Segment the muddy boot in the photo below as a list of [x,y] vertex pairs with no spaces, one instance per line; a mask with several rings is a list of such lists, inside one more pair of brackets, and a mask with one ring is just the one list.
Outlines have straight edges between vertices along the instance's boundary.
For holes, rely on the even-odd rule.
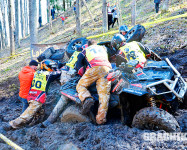
[[11,125],[8,123],[4,123],[6,122],[2,123],[2,127],[5,131],[9,131],[9,130],[13,129]]
[[80,113],[84,115],[87,114],[90,110],[90,109],[94,104],[94,100],[93,99],[89,97],[90,98],[86,98],[84,102],[82,108],[82,112]]

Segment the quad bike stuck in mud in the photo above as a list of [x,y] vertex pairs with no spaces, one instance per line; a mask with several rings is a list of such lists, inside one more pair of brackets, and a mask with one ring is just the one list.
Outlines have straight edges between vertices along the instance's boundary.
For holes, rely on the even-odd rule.
[[123,63],[113,72],[109,73],[107,77],[108,80],[113,82],[112,92],[115,92],[120,95],[120,103],[123,116],[122,121],[124,124],[131,125],[134,127],[142,129],[159,130],[164,130],[170,132],[175,131],[179,131],[180,129],[179,125],[173,115],[177,110],[180,105],[183,104],[184,96],[187,90],[187,86],[184,80],[179,73],[167,58],[165,61],[147,61],[146,65],[142,70],[141,68],[135,69],[135,66],[139,63],[135,61],[128,62],[127,64]]
[[[176,131],[180,131],[180,127],[174,116],[174,114],[177,110],[179,106],[183,104],[184,98],[187,88],[187,86],[184,80],[179,73],[171,63],[169,59],[163,60],[157,55],[153,51],[151,56],[146,65],[143,69],[139,68],[134,68],[139,62],[134,60],[127,63],[121,62],[120,58],[116,59],[120,61],[116,63],[118,67],[110,72],[106,78],[112,82],[111,95],[109,102],[109,112],[114,108],[121,110],[121,121],[125,124],[134,127],[142,129],[159,130],[164,130],[169,132]],[[58,103],[49,117],[47,121],[53,123],[62,112],[61,121],[64,122],[71,122],[75,123],[80,122],[87,122],[94,121],[95,115],[96,110],[91,111],[88,115],[81,115],[81,102],[76,91],[76,86],[80,78],[79,76],[75,76],[75,77],[65,84],[61,86],[60,90],[62,95]],[[91,85],[89,89],[90,92],[94,98],[94,100],[98,102],[98,98],[97,91],[95,85]],[[107,45],[107,42],[103,42],[102,45]]]

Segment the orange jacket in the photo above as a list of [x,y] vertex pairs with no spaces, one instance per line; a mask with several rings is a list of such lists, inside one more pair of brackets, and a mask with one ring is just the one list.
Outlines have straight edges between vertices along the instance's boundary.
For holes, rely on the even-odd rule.
[[27,99],[28,94],[31,86],[32,81],[34,76],[35,70],[33,69],[29,66],[25,66],[20,72],[18,76],[19,78],[20,83],[20,87],[19,96],[22,98]]

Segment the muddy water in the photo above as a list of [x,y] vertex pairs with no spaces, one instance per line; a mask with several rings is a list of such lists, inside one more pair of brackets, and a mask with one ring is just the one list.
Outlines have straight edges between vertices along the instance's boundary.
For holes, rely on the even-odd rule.
[[[163,138],[166,132],[162,130],[158,131],[140,130],[135,128],[131,128],[125,125],[122,125],[119,118],[115,119],[113,118],[109,118],[107,124],[98,126],[90,123],[79,123],[75,124],[61,123],[59,120],[55,123],[46,128],[42,128],[38,125],[31,127],[26,127],[18,130],[5,132],[3,134],[9,138],[24,149],[27,150],[51,150],[82,149],[86,150],[93,149],[97,150],[128,149],[143,149],[147,150],[158,149],[187,149],[187,141],[182,141],[184,139],[176,138],[169,140]],[[3,121],[9,121],[19,116],[21,112],[21,103],[17,99],[17,94],[16,94],[8,99],[2,98],[0,101],[0,123]],[[169,57],[171,61],[178,69],[182,68],[182,73],[183,77],[187,77],[187,50],[181,50],[176,53],[162,53],[162,57]],[[47,100],[52,102],[45,105],[46,113],[46,117],[47,117],[57,102],[60,95],[58,90],[61,85],[54,83],[50,86],[52,87]],[[187,124],[187,110],[179,110],[176,114],[176,118],[183,129],[183,133],[187,131],[186,127],[185,129],[183,124]],[[0,141],[0,150],[7,150],[12,149],[1,140]],[[157,135],[161,135],[162,138],[157,138]]]

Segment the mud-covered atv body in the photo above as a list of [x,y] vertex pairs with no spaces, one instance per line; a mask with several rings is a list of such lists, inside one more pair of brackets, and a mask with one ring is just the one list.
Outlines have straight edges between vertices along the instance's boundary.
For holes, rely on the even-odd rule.
[[112,88],[112,92],[117,92],[120,96],[120,101],[122,108],[123,117],[122,119],[124,123],[142,129],[151,129],[155,130],[162,129],[168,131],[178,131],[179,126],[172,114],[174,114],[178,108],[178,107],[183,101],[184,96],[187,88],[187,86],[180,74],[171,63],[168,58],[166,61],[148,61],[146,66],[142,70],[141,68],[135,69],[134,68],[137,64],[137,62],[123,63],[119,66],[117,70],[111,73],[107,76],[108,80],[115,80]]
[[[65,110],[64,111],[61,120],[63,122],[89,122],[94,120],[93,114],[94,115],[95,113],[93,112],[97,112],[97,110],[93,110],[89,113],[92,113],[87,115],[82,115],[81,112],[81,101],[78,96],[78,94],[76,90],[76,86],[80,78],[80,77],[77,76],[73,78],[65,84],[61,86],[60,93],[61,91],[63,101],[65,101],[69,104]],[[110,96],[109,105],[109,109],[112,108],[116,107],[119,103],[119,97],[117,94],[113,93]],[[96,103],[95,102],[96,106],[97,106],[99,99],[99,97],[97,93],[96,84],[94,83],[89,87],[88,91],[89,90],[92,96]]]

